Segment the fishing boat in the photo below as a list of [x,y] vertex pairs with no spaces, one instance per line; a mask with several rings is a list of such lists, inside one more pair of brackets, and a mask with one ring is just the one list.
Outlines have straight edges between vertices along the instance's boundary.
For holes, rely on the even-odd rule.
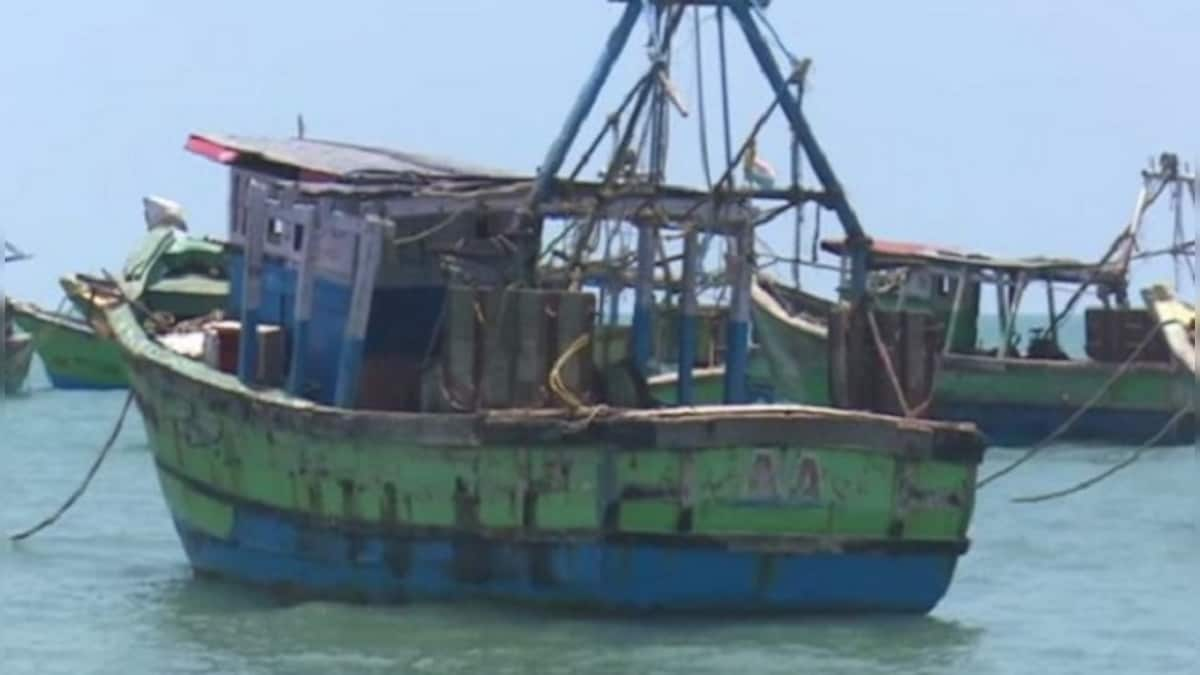
[[[1139,251],[1137,241],[1147,209],[1164,192],[1177,193],[1192,182],[1173,155],[1165,154],[1145,173],[1134,217],[1098,263],[1047,257],[1008,259],[909,242],[873,241],[870,256],[872,297],[881,313],[901,307],[929,314],[937,330],[930,338],[941,350],[928,400],[906,402],[911,406],[925,404],[934,418],[973,421],[995,445],[1024,446],[1050,439],[1138,444],[1153,436],[1195,397],[1192,371],[1176,358],[1179,326],[1160,326],[1157,313],[1179,305],[1148,303],[1145,308],[1134,308],[1129,301],[1130,261],[1158,253],[1185,257],[1195,248],[1178,227],[1173,246],[1165,251]],[[762,274],[753,294],[755,329],[769,360],[776,387],[783,399],[821,405],[836,399],[826,383],[831,367],[826,316],[833,304]],[[1086,310],[1086,356],[1072,358],[1060,346],[1059,329],[1085,291],[1094,288],[1104,305]],[[1024,292],[1037,285],[1045,287],[1048,312],[1042,325],[1033,327],[1023,350],[1016,325]],[[997,294],[1000,343],[987,350],[980,344],[986,329],[980,311],[983,286],[991,286]],[[1163,436],[1162,444],[1191,444],[1196,436],[1194,415]],[[893,351],[898,378],[906,379],[901,346],[887,334],[875,336]],[[844,241],[824,241],[823,250],[842,257],[848,252]],[[1056,311],[1056,290],[1065,286],[1073,292],[1062,311]]]
[[59,279],[65,295],[63,304],[54,310],[46,310],[32,303],[13,302],[13,310],[17,323],[32,336],[34,346],[45,367],[49,380],[55,388],[69,390],[107,390],[128,388],[128,378],[117,345],[96,336],[87,317],[91,305],[87,296],[96,288],[115,289],[151,313],[174,320],[187,320],[219,311],[226,305],[228,293],[223,245],[187,235],[181,209],[174,203],[155,197],[147,197],[143,202],[148,232],[128,259],[119,278],[110,278],[76,274]]
[[[708,229],[733,238],[746,253],[760,216],[750,195],[727,196],[713,209],[711,192],[653,181],[585,181],[557,177],[582,123],[644,10],[649,12],[656,55],[666,55],[684,12],[707,4],[742,30],[770,81],[785,81],[762,37],[751,3],[732,0],[652,5],[629,1],[559,138],[534,176],[516,175],[400,151],[305,138],[265,139],[194,133],[186,148],[232,169],[229,232],[230,320],[147,325],[123,296],[99,290],[90,296],[98,331],[119,345],[146,428],[163,493],[191,565],[198,572],[301,596],[382,601],[484,599],[620,611],[821,612],[928,612],[943,595],[966,544],[983,441],[974,426],[796,405],[747,403],[749,256],[733,256],[722,405],[693,405],[693,335],[681,331],[680,406],[645,401],[651,283],[637,283],[629,361],[595,368],[596,297],[590,292],[546,288],[537,278],[544,238],[556,223],[585,228],[598,217],[622,219],[642,240],[639,273],[655,267],[650,231],[680,223],[688,269],[695,269],[694,234]],[[660,128],[669,86],[657,57],[632,96],[657,100],[646,123]],[[807,131],[796,98],[785,85],[775,92],[797,130]],[[837,183],[813,137],[799,134],[830,186]],[[694,276],[684,275],[684,312],[695,309]],[[188,335],[201,335],[202,356],[181,349]]]
[[1155,320],[1162,326],[1163,337],[1172,360],[1193,376],[1197,376],[1196,326],[1198,321],[1195,307],[1178,297],[1172,288],[1164,284],[1157,284],[1143,290],[1143,297],[1148,310]]
[[[9,395],[22,391],[29,372],[34,351],[31,336],[16,331],[9,299],[5,296],[3,300],[0,322],[3,326],[4,336],[3,351],[0,355],[0,383],[3,393]],[[3,261],[7,264],[29,259],[29,255],[21,251],[7,240],[4,244]]]

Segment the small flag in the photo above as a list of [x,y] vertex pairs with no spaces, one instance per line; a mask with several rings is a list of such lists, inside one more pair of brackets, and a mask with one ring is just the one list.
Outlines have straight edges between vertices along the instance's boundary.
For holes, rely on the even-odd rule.
[[775,182],[775,172],[771,166],[757,155],[756,141],[752,140],[749,145],[744,160],[743,168],[745,180],[758,189],[769,189],[773,187]]

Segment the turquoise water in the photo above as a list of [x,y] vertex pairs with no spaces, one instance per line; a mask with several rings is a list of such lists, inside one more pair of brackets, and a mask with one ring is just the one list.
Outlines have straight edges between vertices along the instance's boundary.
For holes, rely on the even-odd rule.
[[[1200,463],[1191,447],[1155,451],[1114,478],[1072,498],[1036,505],[1011,504],[1009,498],[1068,485],[1101,470],[1127,453],[1120,448],[1065,447],[1051,451],[980,493],[970,551],[962,560],[948,596],[929,617],[874,619],[721,620],[615,620],[477,606],[416,606],[375,608],[317,603],[282,606],[249,589],[193,579],[161,499],[140,421],[135,413],[89,491],[60,523],[21,545],[0,544],[0,673],[647,673],[1194,673],[1200,660],[1200,526]],[[47,391],[39,374],[32,396],[6,401],[0,409],[0,532],[18,531],[48,515],[75,488],[115,420],[125,395]],[[984,468],[991,471],[1016,457],[1018,451],[993,451]]]

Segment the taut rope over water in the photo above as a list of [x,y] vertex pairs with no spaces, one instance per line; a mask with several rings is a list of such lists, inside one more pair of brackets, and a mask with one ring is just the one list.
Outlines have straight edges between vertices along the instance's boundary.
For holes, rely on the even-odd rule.
[[1181,420],[1192,411],[1190,407],[1184,407],[1175,413],[1161,429],[1124,460],[1110,467],[1099,474],[1068,488],[1039,495],[1015,498],[1011,501],[1018,503],[1035,503],[1063,497],[1082,491],[1102,481],[1138,461],[1145,452],[1150,449],[1178,425]]
[[[1068,430],[1087,412],[1096,405],[1115,383],[1125,375],[1140,355],[1149,345],[1154,337],[1166,326],[1180,323],[1174,319],[1169,319],[1159,323],[1149,332],[1133,352],[1087,402],[1077,410],[1055,430],[1044,439],[1030,447],[1026,453],[1010,464],[979,481],[975,487],[981,488],[1014,470],[1032,458]],[[1174,424],[1174,420],[1161,432],[1164,436]],[[1157,443],[1157,435],[1152,441]]]
[[119,435],[134,397],[131,389],[116,423],[108,439],[80,485],[75,491],[59,508],[56,512],[31,528],[10,536],[9,539],[14,542],[21,541],[54,524],[83,494],[98,471],[100,467]]

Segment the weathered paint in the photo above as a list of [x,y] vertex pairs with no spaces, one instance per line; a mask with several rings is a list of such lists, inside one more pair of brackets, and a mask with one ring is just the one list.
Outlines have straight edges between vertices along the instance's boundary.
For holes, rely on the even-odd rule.
[[[609,441],[561,438],[525,432],[474,442],[487,416],[354,413],[312,405],[277,392],[250,392],[233,378],[184,359],[147,340],[125,307],[106,314],[126,353],[167,502],[193,566],[199,571],[307,594],[380,599],[484,597],[621,609],[817,611],[928,611],[944,593],[965,540],[973,505],[978,446],[940,454],[902,439],[924,427],[876,417],[868,426],[884,431],[860,434],[860,418],[842,413],[807,411],[837,428],[812,444],[708,445],[712,441],[643,443],[639,432]],[[716,408],[720,415],[736,418],[738,409]]]
[[[777,401],[768,361],[762,349],[754,348],[750,353],[746,389],[749,402],[772,402]],[[719,366],[699,368],[693,369],[693,404],[700,405],[721,404],[724,400],[724,368]],[[668,405],[675,405],[679,403],[677,396],[678,392],[677,373],[669,372],[649,378],[648,385],[651,396],[656,400]]]
[[34,350],[34,346],[30,337],[26,335],[19,335],[6,339],[4,346],[3,357],[0,361],[0,383],[5,394],[15,394],[21,390],[28,375]]
[[[974,422],[994,445],[1019,446],[1039,442],[1055,430],[1099,391],[1121,366],[1114,363],[1046,361],[1026,359],[999,359],[981,356],[946,355],[938,371],[930,414],[933,418]],[[1154,435],[1176,411],[1192,403],[1194,378],[1181,368],[1159,364],[1134,363],[1098,402],[1061,436],[1062,440],[1142,443]],[[771,366],[771,376],[780,399],[814,405],[828,405],[828,348],[823,335],[796,330],[755,308],[756,330]],[[1195,436],[1195,419],[1189,418],[1162,441],[1163,445],[1192,443]]]
[[55,316],[24,305],[14,312],[14,319],[21,328],[32,336],[35,349],[42,361],[51,383],[55,388],[73,390],[102,390],[127,388],[128,380],[119,348],[113,342],[99,339],[90,328],[82,323]]
[[778,400],[798,402],[810,405],[829,406],[832,400],[829,384],[829,361],[826,335],[822,332],[794,328],[763,309],[758,303],[754,303],[752,310],[753,324],[757,341],[767,366],[767,375]]

